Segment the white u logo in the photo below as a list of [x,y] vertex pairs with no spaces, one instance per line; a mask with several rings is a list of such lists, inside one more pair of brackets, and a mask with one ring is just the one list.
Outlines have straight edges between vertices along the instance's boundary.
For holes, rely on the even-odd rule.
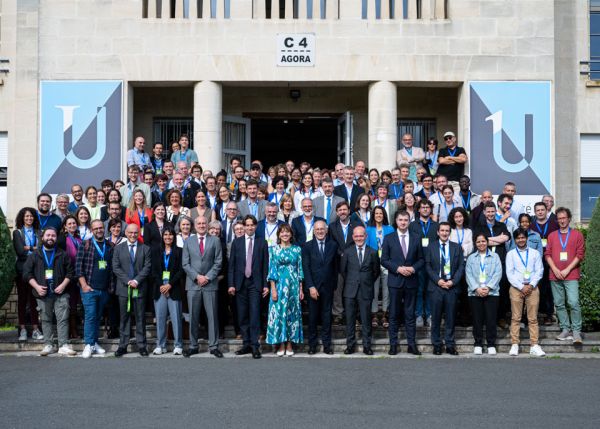
[[[100,163],[104,157],[106,152],[106,107],[102,106],[97,108],[97,113],[95,118],[96,122],[97,135],[96,144],[96,150],[93,156],[87,159],[81,159],[74,153],[74,149],[77,142],[74,142],[74,136],[73,121],[74,111],[81,106],[76,105],[70,106],[62,106],[58,105],[54,106],[63,112],[63,133],[65,157],[73,166],[82,169],[91,169]],[[68,128],[71,128],[71,132],[67,133]],[[70,133],[70,141],[68,136]]]
[[503,113],[501,110],[485,118],[486,121],[492,121],[493,131],[493,157],[498,166],[507,172],[512,173],[517,173],[526,169],[530,164],[533,154],[533,138],[529,134],[527,130],[528,126],[528,121],[532,121],[532,115],[525,115],[526,126],[525,139],[525,154],[521,154],[523,158],[518,163],[510,163],[504,159],[502,152],[502,117]]

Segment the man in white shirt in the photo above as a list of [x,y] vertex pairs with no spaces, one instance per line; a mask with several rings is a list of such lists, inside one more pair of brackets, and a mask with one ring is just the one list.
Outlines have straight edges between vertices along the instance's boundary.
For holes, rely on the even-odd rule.
[[519,228],[512,234],[517,247],[506,254],[506,274],[511,287],[509,291],[511,306],[511,322],[510,331],[512,344],[509,355],[516,357],[519,353],[519,343],[520,323],[524,305],[526,306],[530,339],[530,355],[538,357],[544,356],[545,353],[538,344],[539,330],[537,318],[538,314],[539,296],[538,284],[543,277],[543,265],[539,251],[528,249],[527,244],[528,234],[526,230]]
[[516,224],[519,225],[519,215],[526,212],[524,205],[517,201],[515,197],[516,191],[516,185],[512,182],[507,182],[504,186],[503,190],[503,194],[510,196],[512,200],[510,208],[510,216],[514,219]]
[[325,219],[327,225],[336,221],[337,220],[336,207],[338,203],[344,201],[344,199],[333,194],[334,187],[332,180],[326,177],[322,182],[322,188],[324,195],[318,197],[313,200],[313,203],[316,215]]

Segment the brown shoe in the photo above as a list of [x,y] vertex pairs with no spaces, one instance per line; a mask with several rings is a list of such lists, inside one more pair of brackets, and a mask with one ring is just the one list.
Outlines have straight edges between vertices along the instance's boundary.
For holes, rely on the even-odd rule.
[[508,325],[505,319],[500,319],[498,322],[498,327],[502,329],[506,329]]
[[377,316],[375,315],[373,315],[371,324],[373,328],[377,328],[379,326],[379,322]]
[[385,328],[389,328],[389,322],[387,317],[385,315],[382,320],[382,326]]
[[552,317],[550,315],[549,317],[547,316],[544,320],[543,324],[546,326],[551,326],[553,323]]

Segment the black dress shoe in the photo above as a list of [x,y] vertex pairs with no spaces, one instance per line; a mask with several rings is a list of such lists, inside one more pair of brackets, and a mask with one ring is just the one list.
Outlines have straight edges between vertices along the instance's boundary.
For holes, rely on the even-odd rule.
[[441,355],[442,353],[442,346],[434,346],[433,350],[433,354],[436,355]]
[[309,355],[313,355],[316,354],[317,350],[316,352],[316,347],[312,346],[313,347],[309,347],[308,353]]
[[146,347],[139,349],[139,352],[140,356],[145,357],[149,356],[148,355],[148,351]]
[[186,358],[188,358],[199,353],[199,349],[197,348],[189,348],[191,349],[184,350],[183,355]]
[[329,345],[328,347],[324,347],[323,351],[325,354],[332,355],[334,354],[333,350]]
[[210,350],[210,354],[214,355],[217,358],[223,358],[223,354],[218,348],[214,348],[216,349]]
[[349,355],[354,353],[355,352],[355,348],[353,347],[348,347],[344,350],[344,354]]
[[422,354],[418,349],[416,346],[410,345],[409,345],[407,349],[407,353],[412,354],[418,356],[422,355]]
[[255,348],[252,352],[252,357],[255,359],[260,359],[262,356],[260,350],[256,349]]
[[455,356],[459,354],[455,347],[447,347],[446,349],[446,353]]
[[369,355],[370,356],[374,354],[372,349],[370,348],[372,347],[363,347],[363,352],[365,355]]
[[249,354],[253,352],[251,347],[249,346],[244,346],[244,347],[236,351],[235,354],[239,356],[240,355],[244,355]]
[[108,336],[107,334],[108,339],[116,339],[120,337],[119,330],[114,328],[110,328],[108,331]]
[[392,355],[397,355],[398,351],[398,346],[396,345],[390,345],[390,347],[388,353],[388,354],[394,356]]
[[115,350],[114,356],[118,358],[126,354],[128,349],[119,347],[116,351]]

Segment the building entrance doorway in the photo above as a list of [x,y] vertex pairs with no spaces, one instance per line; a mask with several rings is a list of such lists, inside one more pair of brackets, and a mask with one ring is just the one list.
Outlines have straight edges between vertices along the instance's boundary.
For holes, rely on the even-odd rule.
[[338,123],[339,115],[333,115],[329,117],[320,117],[252,118],[251,125],[252,129],[251,138],[251,159],[260,159],[265,167],[275,165],[291,159],[298,165],[300,162],[307,161],[314,167],[327,168],[333,168],[338,158]]

